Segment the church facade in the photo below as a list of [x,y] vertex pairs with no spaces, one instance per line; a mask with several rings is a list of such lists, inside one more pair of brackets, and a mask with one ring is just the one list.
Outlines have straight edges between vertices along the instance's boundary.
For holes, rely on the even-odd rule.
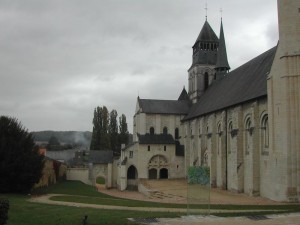
[[209,166],[211,173],[211,186],[236,192],[245,193],[251,196],[261,196],[280,201],[299,201],[300,185],[300,2],[296,0],[278,0],[279,30],[279,44],[229,73],[230,67],[227,57],[225,37],[222,22],[218,38],[206,20],[193,47],[192,64],[188,71],[188,90],[183,89],[177,100],[137,99],[133,130],[134,140],[133,145],[123,148],[118,168],[117,186],[122,190],[137,187],[141,179],[163,179],[186,178],[188,167],[193,166]]

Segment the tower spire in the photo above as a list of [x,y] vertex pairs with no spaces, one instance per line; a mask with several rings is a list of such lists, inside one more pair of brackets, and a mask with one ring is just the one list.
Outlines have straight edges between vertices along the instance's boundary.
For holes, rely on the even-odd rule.
[[227,55],[225,40],[225,36],[224,35],[222,17],[221,20],[221,24],[219,42],[219,46],[218,50],[216,68],[215,66],[216,74],[216,78],[218,79],[225,75],[229,71],[230,67],[228,62]]

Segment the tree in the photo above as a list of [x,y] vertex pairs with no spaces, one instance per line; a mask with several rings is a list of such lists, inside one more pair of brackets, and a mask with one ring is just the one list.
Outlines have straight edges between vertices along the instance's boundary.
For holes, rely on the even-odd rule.
[[123,113],[119,118],[119,142],[120,144],[124,144],[127,145],[129,141],[129,137],[128,126],[126,121],[126,117]]
[[91,150],[100,150],[100,144],[102,129],[102,108],[98,106],[98,107],[94,109],[93,125],[93,129],[91,142],[90,147]]
[[19,123],[17,119],[4,116],[0,116],[0,192],[29,192],[35,183],[39,181],[42,175],[43,166],[44,162],[44,157],[38,153],[38,148],[35,147],[32,135],[28,131],[24,129],[20,122]]
[[118,125],[117,118],[118,114],[116,110],[112,110],[110,113],[109,127],[109,131],[110,143],[111,150],[113,150],[113,152],[119,152],[120,146],[119,148],[118,135]]
[[107,108],[105,107],[107,106],[103,106],[102,109],[102,117],[103,121],[102,126],[102,139],[100,141],[100,150],[106,150],[110,149],[110,139],[108,131],[109,127],[109,113]]
[[110,143],[108,131],[109,123],[109,114],[107,109],[105,106],[101,107],[98,106],[98,107],[94,109],[93,128],[92,138],[90,146],[91,151],[92,150],[106,150],[110,148]]
[[62,148],[60,145],[60,143],[56,137],[55,136],[51,136],[49,139],[48,143],[46,148],[48,148],[46,149],[50,151],[53,150],[61,150]]

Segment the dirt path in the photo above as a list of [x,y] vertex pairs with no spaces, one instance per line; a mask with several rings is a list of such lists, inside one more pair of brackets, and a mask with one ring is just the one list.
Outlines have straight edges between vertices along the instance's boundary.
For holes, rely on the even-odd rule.
[[185,224],[192,225],[244,225],[299,225],[300,223],[300,214],[298,213],[296,214],[274,215],[270,215],[265,218],[261,220],[254,220],[247,217],[224,218],[220,217],[208,216],[209,217],[194,216],[190,216],[178,218],[168,219],[158,219],[158,222],[152,225],[181,225]]
[[[94,204],[80,203],[72,202],[56,201],[49,199],[54,196],[65,196],[67,195],[59,194],[48,194],[46,195],[45,195],[33,197],[28,200],[31,202],[47,204],[54,205],[60,205],[78,207],[92,208],[105,209],[126,210],[138,211],[153,212],[171,212],[186,213],[187,211],[186,206],[185,208],[184,204],[182,208],[168,208],[146,207],[129,207],[125,206],[103,205]],[[231,210],[211,210],[212,213],[227,212],[233,211]],[[205,212],[208,210],[197,210],[197,213]],[[245,212],[245,210],[236,210],[236,212]],[[250,210],[251,212],[258,211],[262,211],[260,210]],[[273,211],[271,210],[263,210],[267,212]]]

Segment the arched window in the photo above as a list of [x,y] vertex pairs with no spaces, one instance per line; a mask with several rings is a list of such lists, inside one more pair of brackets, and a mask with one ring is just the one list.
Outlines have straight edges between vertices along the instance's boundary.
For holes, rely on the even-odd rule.
[[177,127],[175,130],[175,139],[179,139],[179,129]]
[[169,128],[165,127],[163,129],[163,134],[166,135],[168,134],[168,129]]
[[262,134],[262,140],[263,146],[264,148],[268,148],[269,146],[269,130],[268,119],[268,115],[265,115],[262,120],[261,124]]
[[150,135],[154,135],[154,127],[150,127]]
[[251,126],[251,121],[249,117],[246,121],[245,127],[247,132],[251,135],[252,135]]
[[251,147],[252,132],[251,123],[251,119],[249,118],[247,118],[245,124],[245,151],[246,155],[248,155],[250,153]]
[[227,140],[228,148],[228,153],[231,153],[231,150],[232,146],[231,146],[233,135],[233,125],[232,121],[230,121],[228,127],[228,136]]
[[222,146],[222,136],[221,123],[219,123],[218,126],[217,130],[218,134],[218,142],[217,143],[218,155],[220,155]]

